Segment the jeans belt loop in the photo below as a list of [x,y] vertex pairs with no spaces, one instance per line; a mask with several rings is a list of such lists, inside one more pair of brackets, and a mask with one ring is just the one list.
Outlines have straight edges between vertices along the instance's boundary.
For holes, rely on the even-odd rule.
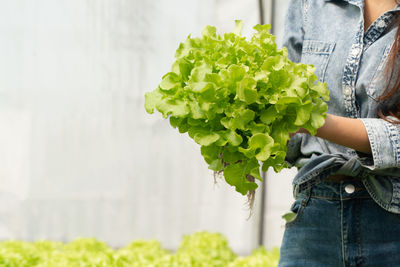
[[294,185],[293,190],[293,195],[294,199],[298,199],[297,198],[299,194],[299,185]]
[[312,188],[310,188],[306,190],[305,191],[304,193],[306,194],[305,198],[301,201],[301,205],[304,207],[306,207],[311,197]]

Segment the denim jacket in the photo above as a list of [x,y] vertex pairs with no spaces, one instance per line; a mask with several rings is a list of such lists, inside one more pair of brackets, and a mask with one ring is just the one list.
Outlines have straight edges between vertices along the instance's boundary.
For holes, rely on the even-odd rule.
[[361,119],[366,128],[372,151],[371,155],[364,154],[313,136],[302,134],[297,134],[288,142],[287,160],[292,166],[296,166],[300,169],[293,181],[295,193],[309,188],[322,181],[331,174],[343,174],[360,177],[369,193],[376,203],[388,211],[395,213],[400,213],[400,125],[393,124],[377,117],[377,99],[386,88],[385,64],[392,45],[397,28],[394,22],[400,8],[400,5],[382,15],[364,32],[363,8],[364,0],[291,0],[286,17],[284,41],[284,45],[288,50],[290,60],[314,65],[319,80],[327,83],[330,91],[330,100],[328,104],[328,113],[341,116]]

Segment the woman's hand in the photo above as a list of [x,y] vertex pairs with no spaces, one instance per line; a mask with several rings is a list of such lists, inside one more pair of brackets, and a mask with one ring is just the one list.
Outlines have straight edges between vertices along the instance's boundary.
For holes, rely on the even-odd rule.
[[[371,154],[371,148],[366,129],[362,121],[358,119],[350,118],[327,114],[325,123],[322,127],[318,129],[316,136],[335,143],[341,145],[348,147],[367,154]],[[310,133],[306,130],[302,128],[295,133],[291,133],[290,136],[292,136],[298,133]]]

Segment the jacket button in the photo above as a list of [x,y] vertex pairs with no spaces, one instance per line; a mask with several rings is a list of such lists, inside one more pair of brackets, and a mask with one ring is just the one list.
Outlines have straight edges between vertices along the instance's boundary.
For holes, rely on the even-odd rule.
[[358,47],[354,47],[351,52],[351,54],[353,57],[357,57],[361,49]]
[[349,97],[351,94],[351,87],[350,86],[346,86],[344,92],[345,96]]
[[355,186],[351,184],[347,184],[345,187],[345,192],[349,194],[351,194],[355,192]]
[[377,24],[378,27],[382,28],[386,26],[386,22],[384,20],[380,20]]

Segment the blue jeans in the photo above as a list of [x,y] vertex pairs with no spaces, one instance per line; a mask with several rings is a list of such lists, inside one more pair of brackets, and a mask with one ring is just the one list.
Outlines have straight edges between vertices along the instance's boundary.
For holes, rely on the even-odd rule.
[[278,267],[299,267],[303,266],[310,267],[338,267],[343,266],[347,267],[360,266],[396,267],[400,266],[400,216],[386,211],[373,201],[360,181],[338,183],[330,182],[323,182],[304,192],[299,192],[291,209],[296,215],[294,220],[286,224],[281,250],[281,257]]

